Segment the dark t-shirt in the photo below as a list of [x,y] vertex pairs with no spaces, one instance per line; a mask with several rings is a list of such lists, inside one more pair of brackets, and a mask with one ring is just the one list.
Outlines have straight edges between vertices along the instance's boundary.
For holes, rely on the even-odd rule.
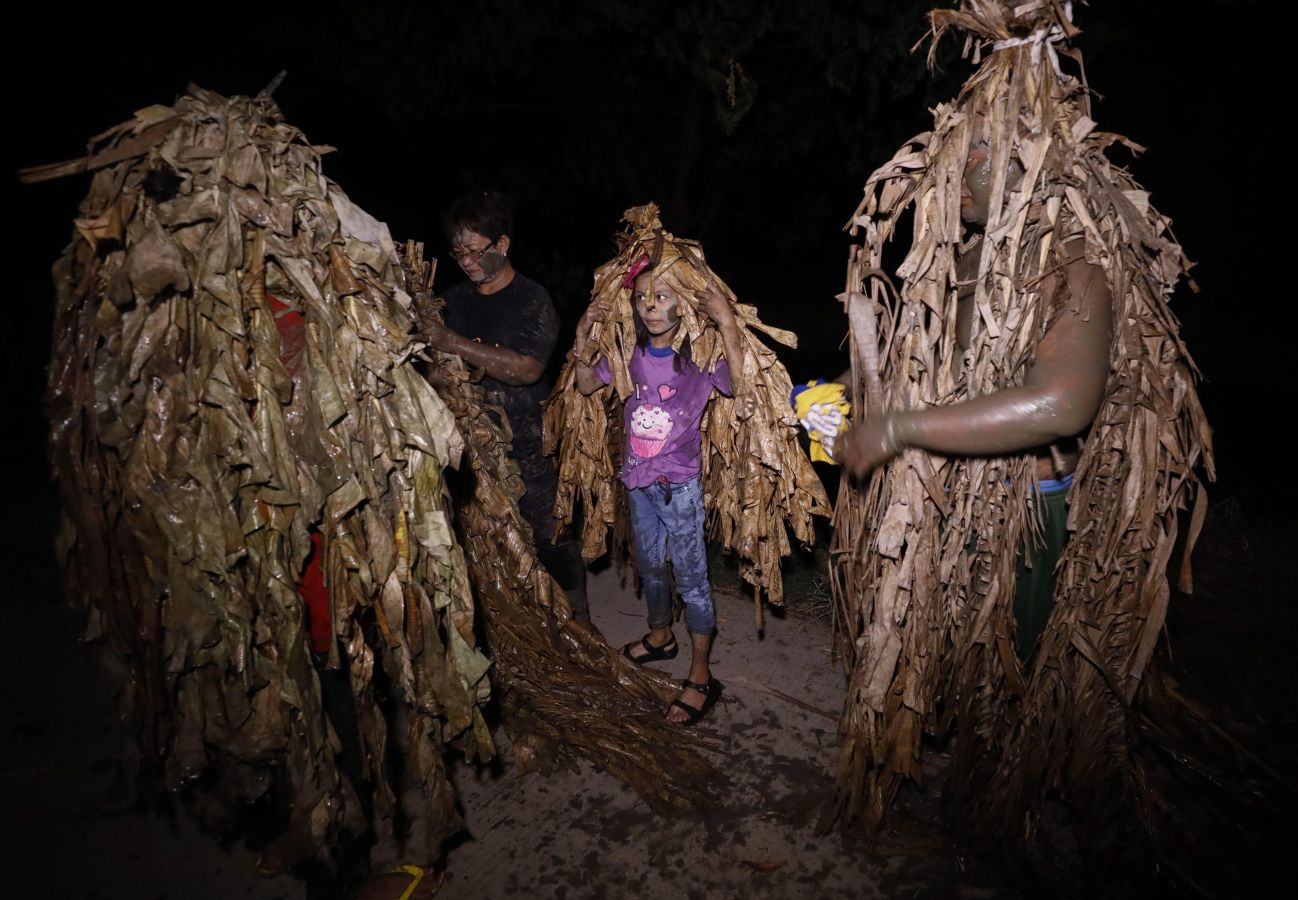
[[[547,367],[558,337],[559,319],[547,289],[516,271],[510,284],[492,295],[479,294],[473,282],[465,281],[448,288],[443,295],[446,303],[445,322],[450,329],[467,338],[491,346],[502,347],[539,360]],[[532,481],[542,473],[530,471],[533,467],[525,464],[546,459],[542,454],[542,404],[549,394],[551,385],[548,375],[532,385],[507,385],[485,375],[482,380],[486,401],[504,408],[513,434],[513,457],[518,460],[525,480]]]

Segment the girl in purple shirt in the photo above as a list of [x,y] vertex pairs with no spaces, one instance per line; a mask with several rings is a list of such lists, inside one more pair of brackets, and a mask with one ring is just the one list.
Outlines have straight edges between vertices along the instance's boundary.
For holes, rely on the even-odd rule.
[[[628,490],[633,550],[648,610],[648,634],[623,648],[624,655],[638,664],[675,658],[679,649],[673,632],[667,562],[668,558],[685,608],[685,623],[691,639],[691,670],[666,715],[670,722],[695,724],[719,699],[723,685],[710,673],[709,654],[716,628],[708,573],[704,528],[705,511],[701,479],[701,417],[714,389],[732,395],[731,371],[727,361],[742,360],[738,326],[729,302],[714,283],[698,295],[699,309],[714,321],[723,340],[724,356],[712,373],[704,373],[689,357],[687,344],[678,355],[671,347],[680,323],[679,307],[688,301],[679,296],[666,276],[674,266],[688,267],[688,261],[677,257],[656,270],[642,259],[627,276],[634,279],[632,299],[638,344],[628,363],[635,390],[624,405],[626,443],[621,478]],[[608,361],[602,358],[594,367],[578,363],[576,381],[581,393],[590,394],[612,380]],[[589,330],[585,321],[578,328],[575,356],[580,361]]]

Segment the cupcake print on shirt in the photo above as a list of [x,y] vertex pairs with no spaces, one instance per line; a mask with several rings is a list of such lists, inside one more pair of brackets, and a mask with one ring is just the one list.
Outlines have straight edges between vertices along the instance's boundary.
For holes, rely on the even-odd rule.
[[663,448],[672,429],[673,419],[666,409],[646,403],[632,413],[629,440],[629,445],[633,454],[643,459],[650,459],[658,455]]

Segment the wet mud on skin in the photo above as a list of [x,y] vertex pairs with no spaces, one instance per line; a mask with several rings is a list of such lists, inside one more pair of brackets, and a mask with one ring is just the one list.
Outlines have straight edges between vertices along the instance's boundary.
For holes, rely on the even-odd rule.
[[[614,778],[583,763],[545,775],[519,775],[508,758],[508,742],[502,738],[506,764],[494,774],[458,764],[452,775],[471,836],[448,852],[449,873],[441,895],[454,898],[540,897],[589,898],[645,896],[692,898],[849,896],[875,897],[985,898],[1017,896],[994,871],[964,858],[937,830],[937,798],[913,791],[894,831],[871,845],[837,831],[816,833],[823,806],[830,796],[837,757],[836,722],[845,687],[840,667],[830,659],[830,636],[825,625],[803,615],[768,616],[765,637],[754,634],[750,599],[718,592],[716,600],[720,629],[713,655],[714,674],[727,686],[723,700],[698,727],[715,749],[712,757],[723,777],[716,805],[680,819],[657,816]],[[589,589],[593,619],[614,646],[638,639],[645,629],[643,604],[611,569],[591,576]],[[658,666],[679,678],[688,674],[688,652]]]

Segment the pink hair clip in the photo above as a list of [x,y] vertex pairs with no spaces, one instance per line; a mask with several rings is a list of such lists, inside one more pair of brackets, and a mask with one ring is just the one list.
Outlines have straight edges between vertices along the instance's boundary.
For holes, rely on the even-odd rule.
[[637,276],[649,266],[650,262],[650,257],[646,254],[640,256],[634,264],[629,269],[623,280],[623,286],[628,288],[632,287]]

